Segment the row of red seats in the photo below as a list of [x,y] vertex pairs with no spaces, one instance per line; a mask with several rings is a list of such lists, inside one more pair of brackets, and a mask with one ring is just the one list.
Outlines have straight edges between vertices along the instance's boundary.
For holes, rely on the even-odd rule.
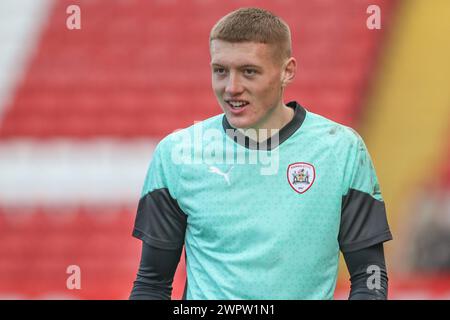
[[[233,9],[234,5],[194,1],[164,3],[135,1],[124,4],[117,2],[105,6],[100,2],[81,1],[82,17],[82,30],[70,31],[63,27],[67,16],[65,9],[71,1],[58,1],[54,5],[36,54],[11,106],[6,109],[0,132],[0,139],[28,136],[46,138],[62,136],[74,136],[84,138],[107,135],[124,137],[145,136],[159,137],[176,129],[221,112],[211,92],[208,44],[208,32],[219,16]],[[327,1],[312,3],[308,1],[278,3],[263,1],[254,4],[268,8],[286,19],[295,33],[293,48],[299,58],[299,72],[297,80],[288,91],[299,101],[309,106],[311,110],[348,125],[353,125],[358,117],[362,96],[372,70],[380,33],[368,30],[365,24],[367,1],[349,1],[344,4]],[[379,1],[379,5],[386,6],[386,1]],[[200,15],[207,9],[208,15]]]
[[[57,292],[57,298],[68,297],[88,299],[126,299],[131,289],[139,265],[141,242],[131,236],[135,216],[134,208],[80,207],[78,208],[0,208],[0,280],[0,297],[12,297],[37,298]],[[67,280],[71,274],[66,270],[71,265],[79,266],[81,273],[81,290],[69,290],[66,285]],[[184,261],[179,266],[174,285],[174,298],[181,297],[185,279]]]

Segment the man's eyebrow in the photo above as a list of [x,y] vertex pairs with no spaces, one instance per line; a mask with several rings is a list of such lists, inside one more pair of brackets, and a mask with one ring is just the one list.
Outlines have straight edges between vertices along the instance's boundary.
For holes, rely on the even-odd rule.
[[239,66],[239,68],[244,69],[244,68],[248,68],[261,69],[261,67],[257,65],[249,64],[244,64],[246,65]]
[[[246,64],[238,66],[239,69],[249,68],[262,69],[260,66],[251,64]],[[211,66],[214,67],[223,67],[225,66],[220,63],[211,63]]]

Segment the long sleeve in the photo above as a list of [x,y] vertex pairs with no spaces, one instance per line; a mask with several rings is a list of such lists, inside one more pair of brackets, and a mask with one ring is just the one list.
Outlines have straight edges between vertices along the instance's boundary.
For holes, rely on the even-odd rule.
[[142,252],[140,264],[136,279],[129,298],[131,300],[171,300],[172,285],[175,272],[181,256],[182,249],[166,250],[168,249],[159,249],[142,242]]
[[379,244],[356,251],[344,253],[344,257],[351,277],[351,289],[349,297],[349,300],[387,300],[388,288],[388,280],[384,255],[383,244],[379,242]]

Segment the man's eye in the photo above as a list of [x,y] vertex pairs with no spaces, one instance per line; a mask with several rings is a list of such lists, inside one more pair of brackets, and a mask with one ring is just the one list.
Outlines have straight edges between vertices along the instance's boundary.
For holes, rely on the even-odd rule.
[[244,72],[245,75],[248,76],[252,76],[256,74],[257,72],[256,70],[252,69],[245,69]]
[[225,69],[223,68],[214,68],[214,73],[221,75],[225,74]]

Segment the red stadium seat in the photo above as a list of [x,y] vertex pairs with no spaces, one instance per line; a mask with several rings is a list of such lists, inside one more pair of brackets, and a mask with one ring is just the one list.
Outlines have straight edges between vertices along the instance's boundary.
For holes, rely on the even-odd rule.
[[[83,1],[83,19],[81,32],[71,31],[61,27],[66,19],[65,9],[71,1],[58,1],[54,6],[35,55],[0,128],[0,139],[15,136],[39,138],[74,137],[89,139],[97,136],[136,137],[142,136],[159,137],[181,126],[187,126],[196,121],[221,112],[211,94],[209,69],[208,34],[215,21],[224,13],[234,9],[233,4],[195,1],[111,3],[105,6],[98,2]],[[293,34],[294,53],[300,60],[298,84],[288,89],[289,95],[310,106],[311,111],[321,113],[345,124],[356,125],[365,87],[377,54],[380,32],[370,32],[365,25],[365,10],[370,1],[321,2],[297,1],[280,2],[260,1],[255,4],[268,8],[283,17],[290,24]],[[206,99],[193,102],[192,90],[200,91]],[[380,0],[384,13],[389,12],[390,2]],[[339,92],[335,102],[327,92]],[[314,96],[307,93],[308,88],[316,88]],[[384,14],[385,24],[389,15]]]

